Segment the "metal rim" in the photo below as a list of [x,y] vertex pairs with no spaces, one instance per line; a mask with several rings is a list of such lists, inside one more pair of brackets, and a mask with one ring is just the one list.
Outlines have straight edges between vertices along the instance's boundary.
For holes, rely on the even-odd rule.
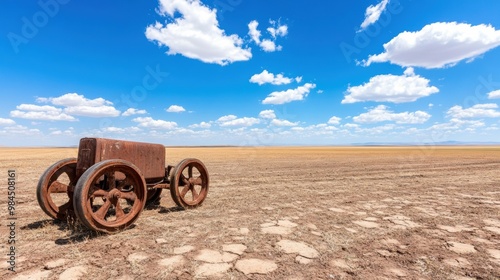
[[81,176],[76,185],[74,195],[74,206],[76,215],[81,222],[89,228],[96,231],[111,233],[127,228],[134,223],[139,216],[145,206],[147,195],[147,190],[145,181],[138,168],[128,161],[117,159],[113,159],[100,162],[92,166]]
[[176,167],[170,179],[170,189],[172,197],[178,206],[185,208],[194,208],[202,204],[207,195],[209,186],[209,178],[207,170],[203,163],[197,159],[183,159]]
[[77,158],[68,158],[59,161],[50,166],[42,175],[39,180],[37,187],[37,200],[40,206],[45,213],[52,218],[58,220],[65,220],[73,209],[73,193],[72,189],[76,183],[76,170]]

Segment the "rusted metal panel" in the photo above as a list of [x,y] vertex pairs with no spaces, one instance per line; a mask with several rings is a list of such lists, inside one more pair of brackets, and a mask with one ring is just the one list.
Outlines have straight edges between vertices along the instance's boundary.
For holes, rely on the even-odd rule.
[[79,146],[77,168],[77,177],[81,176],[89,167],[98,162],[110,159],[122,159],[130,162],[137,166],[146,180],[161,180],[165,175],[165,147],[160,144],[156,144],[99,138],[81,138]]

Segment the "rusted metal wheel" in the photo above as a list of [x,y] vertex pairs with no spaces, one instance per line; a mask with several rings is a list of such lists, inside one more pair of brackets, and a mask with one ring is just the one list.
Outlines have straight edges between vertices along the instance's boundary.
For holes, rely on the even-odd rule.
[[194,208],[202,204],[207,195],[209,187],[209,178],[207,170],[203,163],[197,159],[184,159],[176,166],[170,178],[170,190],[172,198],[178,206],[185,208]]
[[77,158],[68,158],[56,162],[45,171],[40,178],[37,187],[37,199],[40,206],[45,213],[53,219],[62,220],[66,220],[69,211],[73,210],[73,188],[76,183],[76,168]]
[[79,220],[86,226],[92,230],[109,233],[113,233],[126,228],[133,224],[139,216],[145,205],[147,198],[147,189],[145,181],[139,169],[133,164],[127,161],[119,159],[113,159],[100,162],[92,166],[81,176],[76,185],[74,193],[74,203],[75,213]]

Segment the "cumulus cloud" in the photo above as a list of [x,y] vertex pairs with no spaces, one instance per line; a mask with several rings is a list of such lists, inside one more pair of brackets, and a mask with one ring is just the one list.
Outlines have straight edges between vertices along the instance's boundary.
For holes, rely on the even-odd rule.
[[413,73],[413,68],[407,68],[402,76],[390,75],[380,75],[370,78],[369,82],[359,86],[352,86],[347,89],[347,94],[341,103],[343,104],[367,101],[386,102],[400,103],[407,102],[412,102],[420,98],[439,92],[439,89],[434,86],[429,86],[429,80]]
[[291,122],[287,120],[274,119],[271,121],[271,125],[278,126],[289,126],[287,127],[293,126],[297,126],[298,124],[298,122]]
[[[255,74],[250,78],[250,82],[252,83],[256,83],[260,85],[262,85],[268,83],[275,85],[291,84],[289,83],[291,83],[293,79],[291,78],[286,77],[285,78],[283,74],[276,74],[276,75],[267,71],[268,70],[262,70],[264,71],[259,74]],[[295,80],[300,83],[301,77],[297,77],[296,76]]]
[[339,117],[334,116],[330,118],[327,123],[332,125],[336,125],[340,124],[341,118]]
[[260,123],[260,120],[256,118],[250,117],[245,117],[239,118],[233,115],[227,115],[229,116],[224,116],[220,118],[217,120],[220,126],[223,127],[248,127]]
[[274,119],[276,118],[276,114],[275,114],[274,110],[264,110],[259,113],[259,117],[260,117],[264,119]]
[[0,118],[0,126],[14,125],[15,123],[15,121],[11,119]]
[[462,106],[454,106],[450,108],[447,112],[447,116],[453,118],[459,119],[470,118],[495,118],[500,117],[500,111],[497,111],[498,105],[493,103],[489,103],[485,104],[477,104],[469,108],[464,109]]
[[123,111],[122,116],[126,116],[124,117],[135,115],[141,114],[145,114],[147,113],[146,110],[139,110],[134,108],[131,108],[127,109],[124,113]]
[[116,117],[120,115],[120,111],[119,111],[113,107],[113,103],[102,98],[89,99],[82,95],[75,93],[68,93],[58,97],[42,98],[38,98],[36,102],[46,103],[50,103],[57,106],[61,106],[65,107],[63,110],[65,114],[78,116],[95,117]]
[[488,99],[496,99],[500,98],[500,90],[494,90],[496,91],[489,92],[488,95]]
[[217,121],[220,122],[224,122],[231,121],[237,119],[237,116],[233,115],[228,115],[220,117]]
[[170,107],[166,109],[167,112],[178,113],[186,111],[182,106],[175,105],[171,105]]
[[315,84],[308,83],[295,89],[290,89],[285,91],[273,92],[266,97],[262,102],[262,104],[283,104],[288,103],[294,101],[298,101],[303,100],[310,92],[312,88],[313,90],[316,86]]
[[250,49],[242,47],[243,41],[237,34],[226,35],[224,30],[220,29],[216,14],[216,10],[206,6],[199,0],[160,0],[160,4],[159,11],[161,15],[172,17],[172,22],[164,24],[157,22],[153,25],[149,25],[146,29],[145,35],[148,40],[158,43],[159,45],[168,47],[167,55],[171,55],[180,54],[186,57],[199,60],[208,63],[215,63],[221,65],[226,65],[233,62],[249,60],[252,56]]
[[402,66],[414,66],[428,68],[442,68],[448,66],[452,66],[463,60],[470,60],[500,45],[500,31],[489,25],[482,24],[473,26],[471,24],[451,22],[438,22],[424,26],[420,31],[412,32],[406,31],[398,35],[384,45],[384,53],[369,56],[368,60],[364,61],[364,65],[368,67],[371,63],[378,62],[390,62]]
[[271,52],[278,51],[282,50],[282,46],[276,45],[275,40],[276,42],[277,37],[285,37],[288,33],[288,25],[282,25],[278,22],[272,20],[270,21],[271,27],[268,27],[267,30],[270,33],[271,37],[270,39],[265,39],[261,40],[261,31],[257,29],[259,24],[255,19],[248,24],[249,31],[248,34],[249,34],[253,42],[262,48],[266,52]]
[[382,0],[379,4],[375,5],[371,5],[366,9],[365,14],[365,18],[361,25],[361,30],[365,29],[370,25],[374,23],[379,19],[381,15],[385,10],[389,0]]
[[169,130],[174,129],[177,127],[177,123],[163,120],[156,120],[150,117],[139,117],[131,120],[139,124],[137,126],[152,129],[158,129]]
[[46,105],[42,106],[30,104],[22,104],[16,107],[17,110],[10,111],[10,116],[16,118],[30,119],[37,120],[60,121],[73,121],[77,120],[73,117],[63,112],[63,109],[54,107],[55,106],[50,106]]
[[383,105],[379,105],[365,113],[363,113],[358,116],[353,117],[353,121],[357,123],[374,123],[388,121],[392,121],[398,124],[420,124],[425,122],[430,119],[431,115],[423,111],[409,112],[395,113],[389,110],[387,106]]
[[29,128],[25,126],[19,125],[13,125],[15,126],[10,126],[2,128],[0,132],[0,134],[5,134],[10,135],[14,134],[26,136],[36,136],[41,134],[40,130],[38,129]]
[[192,128],[202,128],[206,129],[211,127],[211,123],[207,122],[200,122],[202,123],[190,125],[189,127]]

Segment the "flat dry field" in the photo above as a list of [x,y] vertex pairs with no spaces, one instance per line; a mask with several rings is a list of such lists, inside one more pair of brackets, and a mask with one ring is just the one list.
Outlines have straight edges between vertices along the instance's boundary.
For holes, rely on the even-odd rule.
[[195,157],[204,161],[210,175],[210,190],[204,204],[195,210],[177,211],[168,190],[163,191],[160,206],[145,210],[132,228],[113,235],[99,234],[49,219],[38,206],[35,189],[40,175],[53,163],[61,159],[76,156],[77,149],[0,149],[0,183],[3,187],[0,198],[2,226],[0,232],[2,260],[7,258],[7,169],[17,169],[17,227],[16,232],[17,274],[9,272],[5,261],[1,262],[0,278],[35,279],[71,279],[80,275],[81,279],[190,279],[195,278],[230,279],[500,279],[500,147],[365,147],[229,148],[167,148],[167,163],[174,165],[184,158]]

